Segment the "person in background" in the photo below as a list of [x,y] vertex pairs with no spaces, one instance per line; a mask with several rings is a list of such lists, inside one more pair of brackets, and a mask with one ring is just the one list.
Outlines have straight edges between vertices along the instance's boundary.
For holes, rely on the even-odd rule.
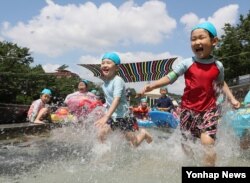
[[130,106],[130,104],[132,94],[131,90],[128,88],[126,90],[126,94],[127,100]]
[[175,118],[179,120],[180,114],[180,110],[179,105],[176,100],[174,100],[172,101],[173,105],[173,108],[171,112]]
[[103,107],[108,107],[106,105],[106,101],[104,95],[102,94],[98,91],[96,93],[96,99],[101,103]]
[[68,107],[69,111],[72,115],[76,116],[79,122],[82,122],[92,110],[94,107],[94,103],[96,100],[96,95],[88,91],[88,85],[89,81],[84,79],[80,81],[78,85],[78,91],[72,93],[66,96],[65,101],[64,99],[64,104]]
[[[120,130],[125,136],[128,141],[135,147],[141,144],[145,139],[148,143],[152,143],[152,137],[147,131],[143,129],[139,130],[137,122],[135,118],[129,116],[129,112],[125,89],[125,83],[121,77],[116,74],[118,69],[118,65],[120,64],[120,59],[117,53],[109,52],[104,54],[102,58],[101,67],[102,75],[104,80],[104,84],[102,86],[103,91],[105,96],[107,107],[107,111],[105,115],[94,124],[99,130],[99,138],[103,143],[106,138],[107,134],[111,132],[111,130]],[[139,131],[139,134],[134,132]]]
[[[215,58],[212,54],[213,49],[217,45],[218,41],[216,28],[209,22],[204,22],[193,27],[190,35],[191,47],[194,54],[194,57],[184,60],[173,68],[173,70],[165,76],[151,84],[145,86],[142,93],[148,92],[152,90],[175,82],[179,76],[184,75],[185,85],[184,93],[182,97],[180,121],[180,128],[182,132],[182,136],[184,140],[194,140],[199,139],[204,148],[204,165],[209,166],[215,166],[216,154],[214,147],[216,137],[218,121],[220,116],[220,112],[216,103],[218,92],[223,91],[234,108],[240,108],[240,103],[235,99],[224,80],[224,69],[222,63]],[[184,151],[187,150],[183,140]]]
[[50,101],[52,93],[50,89],[45,88],[45,89],[42,90],[40,97],[41,98],[34,101],[33,101],[28,111],[28,116],[27,116],[29,121],[33,123],[42,124],[46,123],[43,121],[48,120],[50,121],[50,111],[48,103]]
[[138,118],[136,119],[147,120],[149,116],[150,107],[148,107],[147,99],[146,98],[142,98],[140,102],[140,105],[137,107],[130,107],[130,109],[133,113],[134,117]]
[[78,91],[72,93],[67,95],[64,101],[65,104],[68,105],[70,100],[70,99],[81,96],[86,97],[93,98],[96,96],[93,93],[89,92],[88,91],[88,85],[89,81],[84,79],[80,81],[78,85]]
[[91,92],[92,94],[96,95],[97,91],[98,90],[92,89]]
[[167,112],[171,112],[172,107],[173,109],[173,104],[171,99],[169,99],[171,98],[167,96],[167,92],[168,92],[166,87],[162,87],[161,89],[160,87],[160,94],[161,94],[160,98],[156,100],[156,104],[155,104],[158,110],[164,111]]

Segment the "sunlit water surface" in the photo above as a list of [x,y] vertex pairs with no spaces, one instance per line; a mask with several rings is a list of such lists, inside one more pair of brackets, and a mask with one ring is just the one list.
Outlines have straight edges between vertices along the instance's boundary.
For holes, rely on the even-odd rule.
[[[85,122],[88,127],[86,128],[71,126],[55,129],[39,136],[23,136],[18,139],[14,139],[10,141],[2,141],[0,149],[0,182],[31,183],[42,183],[46,182],[51,183],[73,183],[77,182],[86,183],[149,183],[155,182],[156,183],[176,183],[181,182],[181,166],[202,166],[201,162],[202,156],[202,148],[199,142],[195,143],[187,142],[188,145],[192,147],[194,154],[194,158],[187,157],[184,153],[181,146],[181,136],[179,128],[173,131],[169,130],[148,129],[153,136],[154,140],[150,145],[144,142],[137,148],[132,148],[119,132],[112,133],[108,138],[105,144],[101,144],[97,141],[95,127],[92,125],[96,119],[96,115],[92,115]],[[235,136],[227,122],[222,120],[220,123],[216,144],[217,159],[216,166],[250,166],[250,153],[249,149],[245,150],[240,149],[239,142],[239,138]]]

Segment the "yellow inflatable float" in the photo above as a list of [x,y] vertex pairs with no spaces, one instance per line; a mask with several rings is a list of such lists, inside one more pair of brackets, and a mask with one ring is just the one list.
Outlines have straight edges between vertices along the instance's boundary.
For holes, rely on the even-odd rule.
[[75,118],[71,113],[70,115],[69,111],[67,107],[61,107],[57,109],[55,113],[51,114],[51,119],[53,123],[64,122],[71,122],[75,120]]

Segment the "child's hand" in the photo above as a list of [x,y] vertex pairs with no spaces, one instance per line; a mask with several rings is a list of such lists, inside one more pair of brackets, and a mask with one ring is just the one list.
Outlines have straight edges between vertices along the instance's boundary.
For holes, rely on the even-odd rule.
[[106,116],[104,116],[100,119],[94,123],[96,127],[100,128],[104,127],[104,126],[107,122],[109,118],[105,115]]
[[150,84],[147,84],[143,89],[141,93],[141,94],[145,94],[144,93],[152,91],[153,89]]
[[234,98],[233,97],[230,101],[233,107],[237,109],[241,106],[240,102]]

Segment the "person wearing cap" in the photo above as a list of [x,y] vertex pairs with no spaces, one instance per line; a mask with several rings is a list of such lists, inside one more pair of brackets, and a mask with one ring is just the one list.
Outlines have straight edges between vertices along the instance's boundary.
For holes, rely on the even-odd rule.
[[[139,130],[137,122],[135,118],[129,116],[128,101],[127,103],[126,94],[125,83],[121,77],[116,74],[119,67],[120,62],[120,58],[115,52],[109,52],[104,54],[101,60],[101,65],[102,77],[104,81],[102,88],[105,96],[107,107],[107,111],[105,115],[94,124],[99,130],[98,136],[102,143],[104,141],[108,133],[109,133],[113,130],[118,130],[122,131],[128,141],[134,146],[138,146],[141,142],[145,140],[149,143],[151,143],[152,139],[151,135],[147,131],[143,129]],[[139,131],[139,133],[135,134],[135,131]]]
[[96,96],[92,93],[88,91],[88,87],[89,81],[85,79],[82,79],[78,84],[78,91],[72,93],[67,95],[64,101],[64,103],[68,108],[70,112],[71,113],[79,117],[83,115],[85,115],[83,111],[83,108],[79,105],[80,101],[85,99],[90,100],[96,100]]
[[171,99],[170,98],[169,96],[168,98],[167,92],[168,92],[166,87],[162,87],[161,89],[160,87],[160,92],[161,96],[156,100],[156,104],[155,104],[158,110],[164,111],[166,112],[170,112],[171,110],[172,108],[173,110],[173,104]]
[[138,107],[134,107],[130,108],[132,111],[134,115],[137,119],[146,120],[148,119],[149,115],[150,107],[148,107],[147,99],[146,98],[142,98],[140,102],[140,105]]
[[197,25],[191,30],[190,38],[191,44],[191,48],[194,54],[192,58],[185,59],[174,67],[172,71],[165,76],[151,84],[146,85],[143,90],[142,93],[148,92],[154,89],[174,83],[180,75],[184,75],[185,83],[185,87],[181,104],[180,127],[184,139],[199,139],[202,145],[204,145],[205,150],[204,159],[204,164],[208,166],[215,166],[216,154],[213,148],[216,138],[217,128],[220,112],[216,103],[217,92],[223,91],[225,93],[233,107],[237,108],[241,107],[239,101],[235,99],[224,80],[224,69],[222,63],[215,58],[212,54],[214,48],[218,42],[217,31],[213,24],[209,22],[204,22]]
[[28,116],[27,116],[29,121],[33,123],[42,124],[46,123],[43,121],[46,120],[50,120],[50,111],[48,103],[50,101],[52,93],[50,89],[45,88],[45,89],[42,90],[40,97],[41,98],[34,101],[33,101],[28,111]]
[[92,94],[94,93],[88,92],[88,85],[89,81],[84,79],[82,80],[78,83],[78,91],[72,93],[67,95],[64,101],[65,104],[67,105],[70,99],[75,97],[82,96],[94,97],[96,95]]

